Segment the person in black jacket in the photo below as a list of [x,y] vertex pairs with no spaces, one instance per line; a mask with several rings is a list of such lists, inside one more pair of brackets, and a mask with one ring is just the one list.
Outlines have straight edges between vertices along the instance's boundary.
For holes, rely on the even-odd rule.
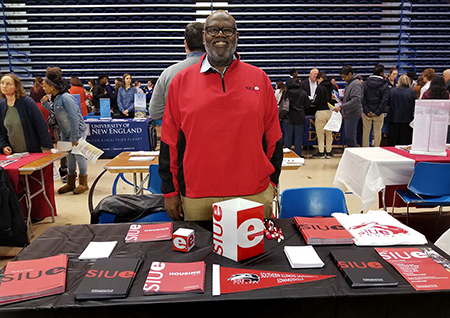
[[92,100],[91,100],[94,107],[93,111],[96,112],[100,111],[100,98],[109,98],[109,96],[108,92],[106,88],[106,84],[108,83],[108,77],[106,74],[102,74],[98,76],[98,81],[94,86],[92,92],[92,96],[93,94]]
[[387,83],[383,76],[385,69],[383,65],[380,64],[374,67],[373,74],[363,82],[363,96],[362,101],[363,111],[362,118],[363,128],[362,147],[369,147],[371,143],[369,139],[371,130],[373,125],[373,132],[374,146],[379,147],[381,143],[382,130],[384,119],[384,114],[387,110],[389,95],[389,88]]
[[310,71],[309,77],[301,82],[300,85],[303,90],[304,90],[309,97],[311,102],[311,107],[306,111],[306,115],[313,115],[316,109],[315,108],[315,102],[316,90],[318,86],[317,78],[319,71],[318,69],[314,68]]
[[[313,157],[316,158],[331,158],[332,144],[333,140],[332,131],[324,130],[324,127],[331,117],[332,112],[327,103],[334,105],[336,103],[332,98],[332,94],[335,87],[327,77],[326,73],[322,71],[318,74],[317,79],[318,84],[315,95],[316,94],[314,102],[315,106],[315,128],[317,137],[318,151]],[[326,143],[326,153],[325,150],[325,141]]]
[[411,83],[410,79],[407,75],[403,75],[399,78],[397,86],[390,91],[389,104],[389,108],[386,120],[389,124],[388,146],[403,145],[408,145],[412,143],[412,138],[413,130],[410,126],[410,123],[413,119],[415,105],[416,95],[415,91],[410,87]]
[[283,120],[284,136],[283,136],[285,147],[291,149],[292,145],[292,141],[294,138],[295,152],[298,156],[303,157],[301,154],[303,145],[303,133],[305,122],[305,109],[310,108],[310,101],[308,96],[304,90],[299,87],[296,83],[291,81],[287,86],[287,90],[281,99],[282,101],[285,97],[289,99],[289,112]]

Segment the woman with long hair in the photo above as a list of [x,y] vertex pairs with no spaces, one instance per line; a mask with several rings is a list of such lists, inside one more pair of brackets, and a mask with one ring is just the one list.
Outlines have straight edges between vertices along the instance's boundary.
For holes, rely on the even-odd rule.
[[85,89],[82,82],[81,81],[76,75],[73,75],[70,80],[70,84],[72,85],[69,91],[70,94],[74,94],[79,95],[80,99],[81,109],[82,116],[86,116],[88,112],[86,102],[86,98]]
[[389,99],[389,107],[386,119],[386,121],[389,125],[388,144],[389,146],[402,145],[408,145],[412,143],[412,128],[410,127],[410,123],[413,119],[415,105],[416,95],[415,91],[411,88],[411,79],[406,75],[402,75],[399,79],[396,88],[391,89]]
[[[67,81],[62,76],[62,70],[58,67],[48,67],[46,71],[46,77],[44,80],[44,89],[46,93],[52,95],[53,103],[53,108],[61,133],[61,140],[71,142],[73,147],[78,144],[79,139],[85,136],[86,127],[83,119],[81,115],[81,111],[75,98],[68,93],[69,85]],[[71,191],[75,194],[81,194],[89,189],[87,182],[87,162],[85,157],[80,154],[73,154],[71,150],[68,155],[68,167],[67,184],[59,189],[58,193],[63,194]],[[47,94],[42,100],[43,106],[52,112],[52,107],[48,100]],[[75,187],[77,163],[79,170],[79,185]]]
[[45,92],[42,85],[43,79],[41,76],[37,76],[36,75],[34,84],[30,89],[30,97],[37,103],[39,103],[41,98],[45,95]]
[[27,96],[22,84],[17,75],[11,74],[6,74],[1,77],[0,82],[1,91],[0,96],[0,150],[7,155],[14,153],[26,152],[37,153],[42,151],[47,152],[53,147],[53,145],[46,121],[38,107],[32,98]]
[[441,76],[437,76],[437,75],[432,78],[430,85],[430,88],[426,91],[424,93],[422,97],[422,99],[449,99],[449,93],[446,87],[445,79]]
[[136,88],[132,84],[132,78],[129,73],[125,73],[122,78],[122,84],[123,86],[119,88],[117,99],[117,104],[121,113],[120,117],[125,118],[134,118],[135,111],[134,110],[134,96],[137,92]]
[[281,81],[277,81],[279,82],[276,82],[275,92],[274,92],[277,102],[278,103],[279,103],[283,94],[287,89],[285,84]]

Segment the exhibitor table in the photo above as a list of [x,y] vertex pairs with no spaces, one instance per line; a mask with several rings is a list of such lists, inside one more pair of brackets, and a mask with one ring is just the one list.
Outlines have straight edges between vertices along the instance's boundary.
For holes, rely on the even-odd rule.
[[353,192],[361,201],[361,210],[369,209],[372,204],[376,202],[376,196],[378,192],[383,191],[382,200],[382,206],[386,209],[386,197],[390,205],[391,202],[393,189],[387,196],[385,190],[389,186],[401,186],[406,187],[413,173],[415,164],[419,162],[450,162],[449,150],[447,156],[411,155],[407,151],[393,147],[379,148],[381,147],[366,147],[358,148],[354,148],[346,148],[340,161],[333,184],[343,190],[347,189]]
[[104,151],[102,158],[111,158],[125,151],[139,151],[150,150],[149,137],[149,119],[86,119],[85,122],[88,128],[86,140],[97,147]]
[[[188,316],[203,317],[332,317],[397,317],[450,317],[450,290],[426,291],[417,292],[393,267],[385,263],[387,270],[399,283],[398,287],[351,288],[328,254],[331,249],[374,249],[370,247],[316,245],[315,249],[325,264],[324,268],[292,270],[283,252],[284,246],[305,245],[304,241],[291,219],[279,219],[274,221],[284,232],[285,240],[280,243],[265,239],[265,253],[237,263],[214,253],[212,245],[212,222],[174,222],[174,231],[181,227],[195,229],[195,247],[187,253],[173,251],[171,241],[135,243],[125,243],[124,238],[129,228],[129,223],[113,224],[58,226],[48,229],[17,256],[16,260],[36,259],[65,253],[69,257],[68,265],[66,291],[62,294],[0,306],[0,314],[1,318],[14,317],[82,317],[88,315],[92,317],[184,317]],[[110,258],[140,258],[144,261],[135,278],[128,297],[123,299],[77,301],[73,293],[94,262],[77,259],[90,241],[110,241],[115,239],[118,243]],[[292,284],[250,291],[212,296],[212,264],[218,264],[225,267],[321,275],[337,275],[328,279],[311,282]],[[202,260],[206,262],[205,290],[204,294],[180,294],[144,296],[142,290],[152,261],[173,262],[193,262]],[[444,256],[449,257],[429,242],[428,244]]]
[[[27,222],[29,226],[31,218],[38,218],[52,216],[52,223],[56,214],[56,207],[54,195],[53,170],[52,163],[68,155],[65,153],[32,153],[27,156],[20,159],[4,167],[15,190],[18,195],[25,194],[25,205],[24,207],[27,211]],[[6,156],[0,154],[0,160],[5,160]],[[22,182],[21,177],[24,181]]]
[[[148,174],[144,179],[143,174],[149,172],[149,166],[152,164],[159,164],[159,157],[157,154],[153,160],[130,161],[130,152],[122,152],[106,164],[103,171],[97,176],[92,185],[89,192],[88,202],[89,210],[90,211],[94,210],[93,203],[93,197],[96,185],[102,177],[107,171],[111,173],[133,173],[134,194],[140,194],[143,192],[143,188],[148,179]],[[305,164],[296,162],[283,161],[281,170],[296,170]],[[293,151],[283,154],[284,158],[289,159],[299,159],[298,155]],[[275,212],[278,213],[279,209],[279,190],[277,186],[277,196],[275,197],[275,201],[277,209]],[[138,182],[138,173],[140,177]]]
[[[97,176],[92,185],[90,189],[89,194],[88,201],[89,211],[93,211],[93,196],[95,189],[96,185],[100,179],[107,171],[111,173],[133,173],[133,182],[134,194],[142,194],[144,185],[148,180],[148,174],[144,179],[143,174],[149,172],[149,166],[152,164],[158,164],[159,155],[151,156],[141,156],[144,157],[154,157],[154,160],[130,161],[130,152],[123,152],[118,155],[110,161],[104,166],[104,170]],[[140,177],[139,182],[137,177],[138,173]]]

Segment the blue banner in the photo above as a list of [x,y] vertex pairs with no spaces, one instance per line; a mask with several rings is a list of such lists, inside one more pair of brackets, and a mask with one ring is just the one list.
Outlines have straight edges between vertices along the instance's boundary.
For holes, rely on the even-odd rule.
[[123,152],[136,151],[149,151],[149,135],[148,131],[149,121],[148,119],[88,119],[84,121],[87,125],[87,141],[104,151],[104,153],[101,158],[111,158]]

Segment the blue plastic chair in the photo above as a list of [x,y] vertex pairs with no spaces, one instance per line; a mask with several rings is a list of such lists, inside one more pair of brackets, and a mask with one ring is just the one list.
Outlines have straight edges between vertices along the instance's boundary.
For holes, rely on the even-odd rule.
[[325,187],[308,187],[304,188],[287,189],[282,192],[280,200],[280,218],[291,218],[296,216],[309,217],[315,217],[317,216],[328,217],[335,212],[339,212],[348,214],[344,193],[339,188]]
[[[162,211],[164,212],[158,212],[150,214],[146,216],[133,221],[133,223],[152,222],[172,221],[172,219],[168,216],[166,212]],[[111,223],[115,223],[114,222],[116,215],[114,214],[109,213],[105,212],[102,212],[99,216],[99,224]]]
[[162,193],[161,188],[161,183],[162,181],[159,175],[158,169],[160,165],[155,164],[151,164],[149,167],[149,176],[148,191],[152,193],[153,194],[160,194]]
[[406,189],[397,190],[394,192],[392,214],[394,214],[395,201],[397,194],[406,204],[407,209],[406,216],[406,224],[409,224],[409,208],[411,204],[424,207],[434,207],[439,206],[439,215],[438,226],[440,222],[443,206],[450,206],[450,164],[442,163],[419,162],[415,167],[413,174],[408,184]]

